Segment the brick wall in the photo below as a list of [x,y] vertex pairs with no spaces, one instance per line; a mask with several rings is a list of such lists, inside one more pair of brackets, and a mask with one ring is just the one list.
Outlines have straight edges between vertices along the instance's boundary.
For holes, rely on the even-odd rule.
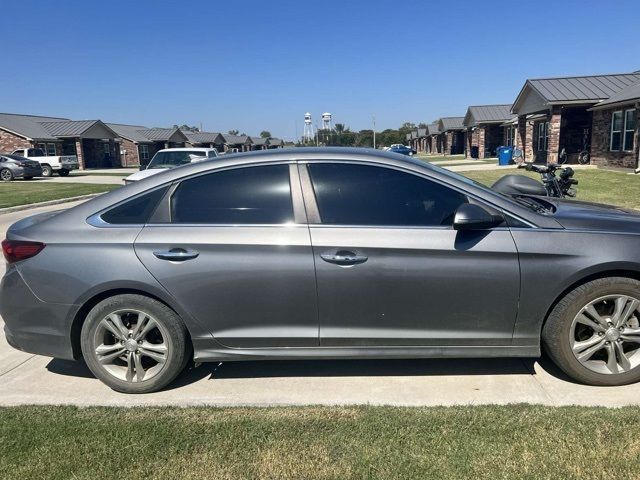
[[518,116],[517,133],[517,139],[518,147],[523,150],[526,159],[534,159],[533,146],[533,126],[529,124],[529,123],[524,115]]
[[549,120],[548,143],[547,158],[547,163],[558,163],[559,148],[562,113],[561,107],[557,106],[552,107],[552,108]]
[[140,166],[140,160],[139,156],[138,145],[131,141],[123,138],[120,144],[120,151],[126,151],[126,156],[123,152],[121,155],[121,159],[123,166],[128,167]]
[[626,106],[610,109],[593,111],[592,124],[591,151],[591,163],[601,166],[609,166],[629,168],[635,168],[638,160],[638,150],[640,141],[639,136],[640,123],[638,107],[635,109],[636,121],[636,126],[634,146],[633,151],[610,151],[610,138],[612,115],[613,111],[626,110],[634,107],[633,103]]
[[0,129],[0,152],[6,153],[10,153],[16,149],[21,148],[25,148],[32,147],[31,142],[21,137],[15,135],[9,132]]

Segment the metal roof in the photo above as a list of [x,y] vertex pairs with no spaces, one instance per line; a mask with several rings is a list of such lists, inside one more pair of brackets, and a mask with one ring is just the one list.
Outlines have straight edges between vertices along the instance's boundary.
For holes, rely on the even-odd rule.
[[427,130],[428,128],[428,134],[431,135],[436,135],[440,133],[440,128],[438,123],[435,123],[428,125]]
[[509,121],[515,117],[515,115],[511,113],[512,104],[498,104],[496,105],[491,105],[469,106],[463,122],[465,126],[469,127],[485,123],[502,123]]
[[405,140],[410,140],[411,138],[411,133],[407,133],[405,136]]
[[142,132],[148,128],[143,126],[121,124],[107,123],[106,125],[110,128],[117,133],[118,136],[137,143],[149,143],[152,141],[145,136]]
[[284,141],[283,140],[278,138],[273,137],[268,139],[268,144],[271,145],[284,145]]
[[246,143],[248,138],[247,136],[239,135],[226,134],[222,134],[225,143],[229,145],[240,144],[244,144]]
[[212,144],[220,143],[224,143],[224,140],[222,136],[219,132],[188,132],[184,131],[184,133],[191,143],[214,143]]
[[65,121],[41,122],[42,126],[55,137],[77,137],[94,125],[100,121],[98,120],[88,120],[74,121],[69,120]]
[[255,137],[251,136],[253,137],[249,137],[254,145],[267,145],[268,138],[259,137]]
[[625,88],[613,95],[608,99],[597,104],[592,108],[596,109],[610,107],[619,104],[631,103],[635,101],[640,100],[640,83],[636,83]]
[[426,136],[427,134],[427,128],[418,128],[418,137],[421,138]]
[[186,140],[188,139],[180,129],[176,127],[177,128],[150,128],[139,131],[142,135],[153,141],[167,141],[171,139],[177,132]]
[[411,132],[411,139],[414,139],[418,137],[418,134],[417,130],[415,130]]
[[0,113],[0,128],[11,132],[23,137],[36,140],[59,140],[42,125],[43,122],[64,121],[68,121],[68,119],[56,117],[47,117],[31,115],[25,115],[4,113]]
[[444,132],[451,130],[461,130],[465,128],[463,122],[465,117],[442,117],[439,121],[441,127],[441,131]]

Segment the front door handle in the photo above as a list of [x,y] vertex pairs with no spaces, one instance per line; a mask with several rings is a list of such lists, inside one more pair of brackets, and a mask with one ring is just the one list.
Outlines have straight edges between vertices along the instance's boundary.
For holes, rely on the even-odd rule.
[[181,262],[187,260],[194,259],[199,256],[199,252],[193,250],[189,250],[181,248],[170,248],[172,249],[161,251],[154,251],[153,254],[158,258],[164,260]]
[[350,251],[342,250],[335,253],[326,253],[319,255],[323,260],[327,262],[343,266],[348,266],[352,265],[361,264],[367,261],[368,257],[364,255],[359,255]]

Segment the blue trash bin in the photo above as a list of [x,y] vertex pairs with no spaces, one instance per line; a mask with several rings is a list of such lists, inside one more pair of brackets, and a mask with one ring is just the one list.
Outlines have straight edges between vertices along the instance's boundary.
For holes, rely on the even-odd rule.
[[502,146],[498,148],[498,157],[500,166],[509,165],[512,163],[513,155],[513,147],[506,147]]

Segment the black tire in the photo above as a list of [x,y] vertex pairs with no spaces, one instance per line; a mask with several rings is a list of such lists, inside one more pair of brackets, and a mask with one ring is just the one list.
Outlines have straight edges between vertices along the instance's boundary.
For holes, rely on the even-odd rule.
[[53,173],[53,170],[51,166],[46,164],[45,164],[43,165],[42,166],[42,176],[45,177],[52,177]]
[[58,175],[62,177],[65,177],[69,175],[70,171],[66,169],[61,169],[58,171]]
[[8,168],[4,168],[0,170],[0,179],[4,182],[9,182],[13,180],[14,178],[13,172],[9,169]]
[[562,298],[552,311],[543,327],[542,334],[542,339],[545,350],[556,365],[572,378],[582,383],[600,386],[616,386],[634,383],[640,380],[640,365],[622,373],[601,373],[595,372],[581,364],[572,351],[570,343],[571,333],[571,324],[582,308],[590,302],[606,295],[624,294],[636,298],[640,298],[640,282],[631,278],[619,277],[608,277],[610,278],[597,279],[577,287]]
[[[115,295],[102,301],[90,311],[85,320],[81,332],[81,347],[84,359],[88,367],[97,378],[114,390],[124,393],[148,393],[157,391],[168,385],[182,372],[192,355],[192,350],[185,325],[177,314],[171,309],[159,301],[141,295],[131,294]],[[162,328],[163,340],[167,347],[166,360],[157,373],[147,380],[133,382],[118,378],[107,370],[104,365],[98,361],[94,346],[94,340],[101,321],[112,313],[129,309],[144,312],[151,316]]]

